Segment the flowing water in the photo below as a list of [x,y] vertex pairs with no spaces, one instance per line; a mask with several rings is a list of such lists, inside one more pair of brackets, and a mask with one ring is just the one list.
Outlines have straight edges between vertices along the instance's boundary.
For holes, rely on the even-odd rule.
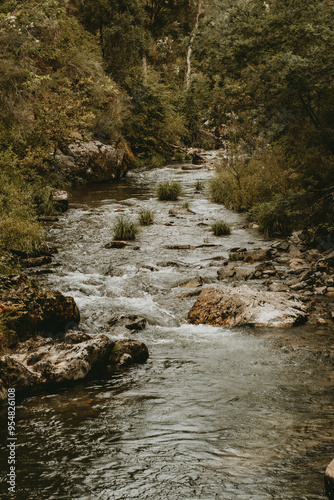
[[[229,248],[244,246],[250,248],[270,246],[256,232],[245,228],[243,217],[208,201],[205,192],[195,193],[194,185],[197,180],[207,182],[212,173],[205,169],[189,172],[176,165],[157,170],[133,171],[119,184],[82,187],[73,194],[70,210],[49,231],[51,240],[57,243],[59,251],[50,267],[54,273],[38,278],[42,284],[74,297],[81,311],[81,328],[90,333],[113,333],[112,320],[119,314],[146,317],[147,328],[137,333],[119,330],[113,336],[135,337],[145,342],[150,349],[150,358],[147,363],[103,380],[88,380],[50,394],[41,394],[24,399],[17,408],[17,499],[88,499],[213,500],[324,499],[323,472],[333,454],[333,369],[329,353],[333,343],[333,332],[308,326],[287,330],[239,328],[218,328],[205,325],[194,326],[187,323],[187,313],[196,300],[196,296],[184,297],[192,289],[182,285],[190,279],[201,277],[205,283],[215,282],[220,258],[227,257]],[[103,248],[112,238],[112,225],[119,213],[135,217],[140,207],[155,210],[155,225],[144,227],[134,244],[121,250]],[[185,191],[177,206],[187,201],[194,214],[171,218],[168,212],[175,202],[157,202],[154,192],[156,183],[163,179],[179,179]],[[218,238],[210,233],[209,223],[223,218],[233,226],[230,237]],[[4,423],[1,433],[1,463],[3,471],[7,469],[6,430]],[[176,250],[165,247],[180,244],[198,248]],[[1,486],[5,489],[3,473]]]

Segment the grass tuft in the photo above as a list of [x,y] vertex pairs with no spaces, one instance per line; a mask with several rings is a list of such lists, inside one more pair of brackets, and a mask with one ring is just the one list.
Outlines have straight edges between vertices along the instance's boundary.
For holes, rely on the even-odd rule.
[[125,241],[134,240],[138,232],[138,226],[132,221],[123,216],[118,216],[113,226],[114,236],[114,240]]
[[216,221],[216,222],[212,224],[211,228],[215,236],[223,236],[230,235],[231,233],[231,229],[229,225],[224,221]]
[[143,226],[153,224],[154,220],[154,214],[151,210],[147,209],[141,209],[139,212],[138,216],[139,224]]
[[182,189],[180,182],[175,181],[169,182],[170,181],[166,181],[159,183],[159,184],[157,188],[157,194],[158,198],[160,201],[164,201],[168,200],[173,201],[177,200],[180,195],[181,195]]

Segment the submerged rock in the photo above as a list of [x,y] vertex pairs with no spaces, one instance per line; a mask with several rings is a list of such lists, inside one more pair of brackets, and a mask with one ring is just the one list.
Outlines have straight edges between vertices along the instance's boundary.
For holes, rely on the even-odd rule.
[[211,286],[204,289],[201,293],[197,301],[188,314],[188,318],[191,323],[198,324],[202,323],[217,326],[237,326],[246,325],[258,327],[265,327],[288,328],[300,323],[306,319],[307,315],[307,308],[302,302],[292,299],[287,293],[261,291],[245,285],[234,288],[226,286]]

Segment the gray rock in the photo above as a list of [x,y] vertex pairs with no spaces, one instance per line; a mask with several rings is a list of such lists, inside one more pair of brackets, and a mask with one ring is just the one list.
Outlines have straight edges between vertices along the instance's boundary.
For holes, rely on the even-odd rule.
[[124,144],[117,147],[110,145],[106,145],[98,141],[77,141],[68,145],[61,151],[57,150],[55,159],[57,166],[68,173],[70,176],[81,177],[91,182],[112,181],[124,177],[127,170],[127,165],[131,160],[132,154]]

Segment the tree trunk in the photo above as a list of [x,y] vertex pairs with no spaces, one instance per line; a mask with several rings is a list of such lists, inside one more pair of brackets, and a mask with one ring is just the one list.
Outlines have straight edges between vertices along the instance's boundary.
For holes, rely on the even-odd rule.
[[190,86],[191,80],[191,64],[192,46],[199,24],[199,18],[202,13],[202,3],[203,2],[199,1],[198,10],[196,18],[196,20],[194,28],[193,33],[190,40],[187,55],[187,63],[186,84],[186,89],[188,90]]

